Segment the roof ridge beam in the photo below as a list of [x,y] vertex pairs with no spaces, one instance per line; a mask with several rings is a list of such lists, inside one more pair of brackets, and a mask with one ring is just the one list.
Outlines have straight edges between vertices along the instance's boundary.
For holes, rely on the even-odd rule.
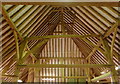
[[67,6],[71,7],[78,6],[100,6],[113,7],[119,7],[119,2],[24,2],[26,1],[22,2],[23,1],[19,2],[2,2],[3,5],[11,5],[9,4],[16,5],[47,5],[60,6]]

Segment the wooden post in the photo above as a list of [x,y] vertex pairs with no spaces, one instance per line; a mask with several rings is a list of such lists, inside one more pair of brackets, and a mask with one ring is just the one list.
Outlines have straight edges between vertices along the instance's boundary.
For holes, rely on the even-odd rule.
[[[117,73],[115,69],[115,65],[114,63],[113,60],[112,51],[111,53],[112,49],[111,51],[112,48],[110,48],[106,39],[103,39],[103,45],[105,49],[106,58],[108,59],[109,64],[114,65],[114,66],[112,66],[110,67],[112,76],[111,79],[112,77],[112,81],[110,82],[115,82],[113,83],[117,84],[118,80]],[[113,44],[113,43],[112,42],[112,44]]]
[[[36,77],[40,75],[39,70],[38,68],[34,68],[34,82],[40,82],[38,77]],[[40,62],[40,60],[37,60],[35,64],[39,64]]]
[[19,79],[19,68],[17,66],[18,65],[20,60],[18,59],[20,59],[19,52],[19,48],[18,39],[16,31],[12,31],[14,32],[15,41],[16,45],[16,52],[17,60],[16,67],[16,72],[15,70],[14,75],[18,76],[18,77],[16,77],[13,81],[13,82],[17,82],[18,78]]
[[16,57],[17,55],[16,59],[17,57],[16,61],[17,59],[16,67],[16,71],[15,69],[14,75],[18,76],[14,78],[13,81],[13,82],[17,82],[17,81],[19,77],[19,68],[17,66],[18,65],[20,60],[19,61],[20,57],[19,53],[19,49],[18,36],[21,40],[22,38],[22,37],[18,30],[17,31],[16,27],[12,21],[4,7],[3,5],[2,8],[2,12],[4,17],[9,24],[10,26],[13,30],[14,37],[15,41],[16,49]]
[[60,17],[61,21],[60,19],[62,31],[63,35],[65,35],[65,31],[64,24],[65,26],[64,21],[64,15],[63,17],[64,13],[64,10],[62,6],[61,8]]
[[[88,84],[90,84],[91,81],[90,76],[90,68],[88,68],[90,67],[86,68],[86,73],[88,80]],[[90,57],[84,61],[86,61],[86,63],[90,64]]]
[[[35,71],[34,73],[34,68],[29,68],[28,71],[28,77],[27,82],[33,82],[34,80],[35,75],[34,77],[34,75]],[[36,59],[32,58],[32,63],[35,64],[35,60]]]

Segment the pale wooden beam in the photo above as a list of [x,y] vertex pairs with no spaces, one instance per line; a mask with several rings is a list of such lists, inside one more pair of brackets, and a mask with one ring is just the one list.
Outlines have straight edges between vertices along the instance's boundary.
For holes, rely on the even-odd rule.
[[22,68],[26,68],[24,67],[28,68],[32,67],[37,68],[71,68],[76,67],[77,68],[82,67],[86,68],[87,67],[88,68],[89,67],[93,68],[98,67],[111,67],[113,65],[107,64],[72,64],[74,65],[67,64],[69,65],[63,64],[26,64],[28,65],[20,64],[22,65],[18,65],[18,67]]
[[33,82],[33,76],[34,68],[29,68],[28,71],[27,82]]
[[[104,39],[110,35],[112,33],[113,33],[116,28],[118,24],[119,23],[116,23],[104,34],[103,39]],[[103,40],[100,40],[96,47],[94,47],[90,54],[85,58],[87,59],[93,55],[99,47],[101,45],[102,41]],[[102,38],[101,36],[100,38]],[[104,55],[105,55],[105,54],[104,53]]]
[[[88,57],[93,55],[96,50],[99,50],[104,56],[104,49],[103,51],[100,47],[99,49],[99,46],[96,45],[87,39],[86,38],[82,38],[82,40],[86,42],[88,44],[94,47],[94,49],[90,54],[89,56],[88,54]],[[81,22],[76,16],[75,18]],[[74,14],[73,13],[69,14],[73,16]],[[99,35],[99,37],[100,37],[100,36]]]
[[[32,53],[29,55],[33,58],[31,59],[37,60],[37,57]],[[27,50],[28,53],[30,50],[29,46],[27,45],[28,52]]]
[[25,61],[26,59],[31,53],[34,54],[37,48],[38,49],[40,47],[48,41],[48,39],[47,39],[43,40],[44,41],[37,43],[39,44],[35,44],[37,45],[35,46],[29,51],[27,53],[21,60],[21,62]]
[[85,78],[86,80],[87,76],[35,76],[38,78]]
[[[113,75],[111,77],[112,81],[110,82],[115,82],[115,84],[117,84],[118,80],[118,78],[117,73],[115,69],[115,65],[113,61],[113,56],[110,54],[112,54],[111,51],[112,48],[110,48],[106,39],[101,40],[104,41],[102,43],[105,49],[106,55],[105,55],[110,65],[114,65],[110,67],[111,71],[111,75]],[[114,39],[115,39],[115,38],[114,37]],[[113,45],[113,44],[112,43],[112,45]]]
[[[10,26],[13,31],[15,31],[19,38],[19,40],[24,40],[24,39],[19,31],[16,27],[16,26],[11,19],[4,7],[3,5],[2,7],[2,13],[4,17]],[[23,43],[27,41],[23,41],[20,46],[20,53],[19,51],[20,55],[19,57],[20,59],[23,53],[23,50],[21,50],[27,46],[23,46],[25,45],[27,45]],[[35,58],[36,57],[32,55],[34,54],[30,55]],[[27,49],[29,49],[28,47]]]
[[109,73],[106,73],[97,77],[94,78],[90,81],[94,82],[105,79],[106,77],[110,77],[111,73],[112,72],[107,72]]
[[[92,83],[91,82],[90,72],[90,68],[88,66],[87,70],[88,82],[88,84]],[[90,59],[92,58],[90,56],[87,61],[88,61],[88,65],[89,64],[91,63]]]
[[65,23],[64,25],[64,20],[63,13],[64,15],[63,7],[61,7],[60,11],[61,9],[60,16],[61,27],[63,35],[65,35],[65,27],[64,29]]
[[[18,34],[19,39],[22,40],[23,40],[23,38],[21,34],[18,29],[17,29],[15,25],[9,16],[7,12],[4,7],[3,5],[2,7],[2,13],[4,17],[10,26],[12,30],[16,33],[17,36]],[[22,53],[23,54],[22,48],[20,48],[20,54],[19,59]]]
[[[16,50],[17,62],[16,64],[19,64],[20,60],[19,49],[18,37],[16,31],[14,31],[15,42],[16,46]],[[18,76],[18,78],[16,78],[12,81],[16,82],[17,82],[17,81],[19,78],[19,69],[16,65],[16,69],[14,73],[14,74]]]
[[20,50],[19,55],[20,53],[20,60],[22,58],[25,52],[25,50],[27,46],[27,41],[23,41],[20,45]]
[[41,57],[38,59],[51,59],[49,60],[54,59],[58,59],[61,60],[59,59],[71,60],[76,60],[81,59],[79,60],[84,60],[86,58],[78,57]]
[[[115,41],[116,36],[117,32],[117,26],[114,30],[112,41],[111,46],[110,52],[110,56],[113,62],[113,52]],[[113,82],[117,82],[115,83],[117,84],[118,80],[117,71],[116,73],[115,66],[114,66],[112,67],[111,68],[112,78]],[[115,62],[111,63],[109,64],[115,64],[113,63]]]
[[103,38],[105,38],[109,36],[110,34],[114,32],[114,29],[118,26],[118,22],[117,22],[113,25],[112,25],[110,29],[106,32],[105,33]]
[[5,19],[8,23],[12,30],[16,32],[17,33],[20,40],[22,40],[23,39],[21,34],[20,33],[11,19],[8,14],[3,5],[2,8],[2,15],[3,15]]
[[86,58],[87,59],[91,58],[91,57],[96,51],[98,49],[102,42],[100,40],[97,44],[97,46],[93,48],[93,49],[90,53]]
[[113,36],[111,44],[111,50],[110,48],[111,52],[110,50],[111,54],[112,59],[113,57],[113,47],[114,49],[115,40],[117,32],[117,27],[115,27],[114,30]]
[[82,39],[82,38],[95,37],[100,37],[100,35],[92,34],[90,35],[54,35],[42,36],[29,37],[24,40],[39,40],[44,39],[48,38],[46,39],[51,38],[76,38],[74,37],[78,38],[77,37]]
[[[87,76],[35,76],[35,78],[85,78],[86,80]],[[2,75],[2,77],[18,77],[15,75]],[[38,81],[37,80],[37,82],[38,82]]]
[[[45,38],[46,39],[40,39],[44,41],[40,42],[39,42],[30,50],[28,46],[27,46],[29,51],[27,52],[25,56],[21,59],[21,63],[25,61],[28,56],[31,55],[32,58],[34,58],[34,60],[38,60],[37,59],[34,54],[37,50],[39,48],[43,45],[48,42],[49,39]],[[56,24],[52,29],[53,31],[54,27],[56,27],[57,24],[57,22]],[[52,33],[50,29],[49,32],[50,30],[50,35]],[[28,40],[23,40],[26,41]],[[31,38],[32,38],[32,37],[31,36]]]
[[119,2],[2,2],[3,5],[11,5],[9,4],[14,5],[47,5],[60,6],[71,6],[69,7],[76,6],[101,6],[114,7],[119,7]]
[[[40,75],[39,71],[40,73],[39,68],[34,68],[34,82],[40,82],[38,77],[35,77]],[[37,61],[33,64],[39,64],[40,62],[39,58],[38,60],[35,60]]]
[[[22,37],[19,32],[16,28],[14,24],[10,18],[7,12],[4,7],[3,5],[2,7],[2,12],[4,17],[10,26],[13,30],[14,37],[15,41],[16,51],[16,59],[17,57],[16,61],[17,59],[17,64],[19,64],[20,57],[19,52],[19,45],[18,40],[19,42],[18,37],[21,39],[22,39]],[[16,71],[13,73],[19,77],[18,74],[19,76],[19,70],[20,69],[16,68]],[[18,78],[16,78],[12,81],[17,82]]]

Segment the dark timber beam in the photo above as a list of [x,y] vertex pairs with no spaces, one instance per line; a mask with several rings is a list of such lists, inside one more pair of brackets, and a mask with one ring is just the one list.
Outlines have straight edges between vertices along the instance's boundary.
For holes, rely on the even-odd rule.
[[14,5],[47,5],[60,6],[71,6],[69,7],[76,6],[101,6],[114,7],[118,7],[119,6],[119,2],[2,2],[3,5],[11,5],[9,4]]
[[33,67],[36,68],[74,68],[72,67],[77,68],[81,67],[85,68],[92,67],[90,68],[103,67],[111,67],[113,65],[105,64],[72,64],[74,65],[70,64],[65,65],[67,64],[28,64],[26,65],[18,65],[18,67],[23,68],[21,67],[26,68],[24,67],[29,68]]

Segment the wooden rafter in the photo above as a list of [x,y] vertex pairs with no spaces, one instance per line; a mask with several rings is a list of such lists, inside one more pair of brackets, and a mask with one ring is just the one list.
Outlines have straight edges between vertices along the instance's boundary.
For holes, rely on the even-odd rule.
[[[78,20],[75,19],[77,23],[76,24],[76,28],[80,28],[85,27],[85,31],[83,28],[84,31],[80,30],[82,35],[77,36],[73,35],[66,35],[55,36],[47,34],[46,35],[46,31],[44,32],[44,29],[48,27],[43,28],[43,31],[41,28],[41,32],[39,32],[35,31],[40,29],[37,29],[34,31],[29,35],[28,38],[23,39],[22,35],[21,35],[23,33],[26,33],[26,31],[25,31],[28,28],[16,28],[16,24],[13,23],[11,19],[9,15],[8,16],[4,14],[3,15],[4,17],[12,29],[14,34],[16,45],[16,51],[15,50],[9,53],[11,54],[11,55],[4,54],[8,57],[3,58],[5,59],[11,56],[12,58],[12,54],[10,53],[18,51],[17,52],[17,60],[22,59],[22,62],[25,61],[28,56],[30,56],[36,60],[33,62],[41,61],[37,64],[38,63],[28,64],[17,64],[19,68],[27,68],[30,70],[25,74],[29,74],[27,77],[30,81],[31,75],[38,79],[36,82],[40,82],[39,78],[62,78],[61,80],[65,78],[76,78],[81,77],[82,79],[82,76],[68,76],[70,77],[65,76],[65,68],[73,68],[74,70],[70,69],[67,69],[71,71],[69,75],[73,75],[73,73],[78,74],[80,74],[75,71],[79,71],[79,70],[75,70],[76,68],[79,69],[79,68],[83,69],[87,69],[86,72],[87,72],[88,82],[90,82],[91,81],[90,76],[91,75],[90,68],[98,68],[101,70],[105,68],[110,68],[112,72],[113,69],[112,75],[113,75],[112,79],[116,82],[116,76],[115,65],[113,62],[113,55],[117,55],[115,54],[116,50],[116,45],[114,49],[114,47],[116,38],[117,30],[117,19],[113,17],[112,19],[116,22],[111,28],[105,28],[105,26],[100,23],[100,24],[98,19],[98,25],[103,25],[102,26],[100,30],[104,30],[103,31],[104,34],[102,38],[100,38],[102,36],[99,34],[100,35],[93,34],[89,35],[85,35],[88,31],[88,33],[93,33],[91,28],[97,33],[99,32],[99,29],[92,27],[92,26],[87,23],[87,24],[80,25]],[[39,48],[39,47],[44,45],[46,44],[48,39],[52,39],[50,38],[73,38],[77,39],[79,38],[86,42],[82,44],[85,44],[84,48],[80,48],[84,50],[86,48],[90,48],[88,49],[86,49],[86,55],[89,54],[87,58],[86,59],[84,58],[79,58],[77,54],[76,55],[75,54],[76,58],[69,57],[69,54],[63,57],[54,57],[56,56],[55,54],[57,53],[53,52],[52,54],[48,55],[50,53],[46,54],[42,54],[44,53],[47,51],[49,52],[48,48],[46,48],[54,44],[52,44],[52,43],[47,46],[45,47],[45,51],[45,52],[40,52],[42,53],[41,56],[43,57],[38,57],[39,59],[36,58],[36,55],[34,55]],[[16,3],[12,2],[5,3],[7,2],[2,2],[5,4],[21,4],[30,5],[28,4],[37,5],[35,4],[44,5],[50,5],[51,8],[54,7],[57,9],[57,5],[59,7],[69,7],[75,8],[72,6],[82,6],[83,10],[85,11],[85,6],[92,8],[92,6],[102,7],[105,6],[105,7],[110,6],[107,8],[111,7],[110,9],[118,12],[114,7],[113,9],[114,6],[118,7],[118,2],[112,3],[111,2],[103,3],[94,2],[90,3],[82,2],[84,3],[79,2],[79,3],[74,2],[70,3],[66,2],[57,2],[53,3],[49,2],[40,2],[36,3],[32,2],[27,3],[27,2],[20,2]],[[61,68],[58,71],[59,74],[62,73],[61,76],[41,76],[37,74],[40,74],[40,70],[44,72],[41,68],[45,68],[45,72],[51,73],[53,73],[48,70],[47,72],[47,68]],[[96,51],[96,50],[100,51],[103,55],[105,55],[109,62],[109,64],[101,64],[106,62],[102,61],[104,62],[99,62],[99,58],[98,60],[96,57],[94,62],[92,59],[90,63],[90,58]],[[55,25],[54,21],[55,22],[57,18],[51,19],[53,18],[51,18],[49,25],[46,24],[47,20],[42,21],[41,24],[49,26],[50,28],[47,29],[51,29],[51,26]],[[16,71],[15,75],[2,75],[5,77],[14,77],[18,78],[20,76],[16,73],[18,73],[18,70],[16,70]],[[111,43],[111,48],[108,41],[109,40],[106,40],[109,35],[112,34],[113,32],[113,37]],[[62,23],[62,22],[58,24],[65,25],[70,25],[71,29],[73,28],[72,25],[75,25],[72,23]],[[63,33],[64,32],[69,34],[68,31],[64,30],[60,31],[55,31],[55,33]],[[27,46],[27,41],[29,41],[30,40],[31,42],[30,46],[32,47],[34,47],[30,49],[28,45]],[[62,39],[60,40],[54,41],[53,43],[56,42],[60,43],[64,43]],[[88,40],[89,37],[98,37],[98,39],[94,39],[91,41],[92,39]],[[100,39],[100,40],[97,45],[93,44],[95,43],[94,41]],[[67,18],[67,16],[67,12],[65,17],[69,20],[67,21],[72,20],[68,18],[72,16],[70,15]],[[110,26],[111,24],[112,26],[112,21],[110,21],[103,24],[107,25],[110,22],[111,22]],[[35,70],[34,72],[37,72],[31,74],[31,68]],[[41,35],[40,33],[45,33],[46,36],[38,36]],[[8,68],[10,68],[12,64],[11,62],[10,64],[8,65],[6,64]],[[19,30],[18,29],[25,30],[20,34]],[[101,42],[103,43],[104,47],[100,48]],[[71,10],[65,10],[68,11],[73,13],[74,12],[71,8]],[[97,13],[96,9],[93,10],[90,9],[92,12],[96,14],[94,11],[95,10]],[[69,65],[68,59],[72,64],[73,65]],[[60,11],[62,10],[54,10],[52,12]],[[54,33],[53,31],[48,31],[47,33],[52,32],[50,33]],[[33,41],[33,43],[31,40],[35,40],[38,42],[37,43]],[[57,60],[59,60],[58,64],[57,64],[53,64],[56,62],[57,63]],[[71,49],[71,48],[75,49],[73,46],[71,47],[67,47]],[[87,59],[88,61],[88,63],[87,61],[85,65],[84,62]],[[79,30],[76,29],[75,31],[79,33]],[[96,64],[96,60],[100,63],[98,64]],[[31,35],[36,36],[34,37],[29,37]],[[65,47],[61,46],[60,49],[62,51],[61,49]],[[100,18],[104,21],[107,21],[102,18]],[[104,33],[104,32],[107,29],[108,29],[108,31]],[[57,48],[56,44],[54,45],[56,49]],[[71,54],[70,56],[74,56],[74,54]],[[10,6],[12,7],[13,10],[14,8],[14,6]],[[112,17],[112,14],[108,14],[108,16],[111,15]],[[84,56],[82,52],[82,56],[79,56],[82,57]],[[28,35],[29,32],[28,31],[26,35]],[[5,72],[9,69],[4,68],[6,69]],[[96,15],[99,17],[100,14]],[[21,21],[19,20],[14,23]],[[61,55],[63,54],[58,54],[58,56]],[[13,58],[9,61],[10,63]],[[82,74],[85,75],[84,71]],[[31,8],[33,11],[37,11],[35,10],[34,10]],[[5,46],[6,48],[6,44],[4,42]],[[5,50],[6,52],[8,49],[8,48]],[[116,61],[118,59],[115,59],[115,63]],[[47,62],[50,60],[50,61],[48,64]],[[70,31],[71,32],[70,34],[74,33]],[[93,49],[91,48],[94,47],[93,50],[90,49]],[[64,63],[65,63],[65,65],[61,64]],[[43,48],[40,49],[40,50],[41,51]],[[95,63],[95,64],[91,64],[91,63]],[[84,20],[83,18],[81,21],[81,23],[83,19]],[[7,21],[11,20],[10,22]],[[37,36],[35,35],[40,34]],[[13,50],[14,49],[9,49],[11,50]],[[90,52],[90,50],[92,51],[93,52]],[[7,12],[6,9],[5,12]],[[87,10],[86,13],[88,13]],[[95,17],[94,14],[93,17]],[[79,19],[78,16],[77,19]],[[39,19],[38,23],[40,21]],[[20,41],[18,39],[19,37]],[[47,40],[46,41],[46,42],[43,41]],[[11,47],[12,46],[8,47],[11,48]],[[58,49],[54,50],[56,51]],[[54,60],[54,62],[51,61]],[[24,77],[27,75],[23,74],[25,75]],[[22,18],[23,20],[23,15]],[[24,19],[23,22],[24,24]],[[89,25],[89,26],[85,26],[88,25]],[[42,27],[41,25],[40,28]],[[79,39],[78,42],[79,44]],[[68,43],[69,44],[72,42]],[[88,45],[90,44],[91,46]],[[106,49],[101,49],[104,48]],[[68,65],[66,64],[67,63],[68,63]],[[26,53],[27,51],[27,55]],[[82,63],[83,61],[83,65]]]
[[80,59],[83,60],[86,58],[78,57],[40,57],[40,59],[60,59],[58,60],[63,59],[64,59],[68,60],[66,59],[71,60],[69,59],[74,60]]
[[117,33],[117,29],[119,28],[115,27],[114,30],[114,32],[111,44],[111,56],[113,59],[113,50],[115,42],[116,35]]
[[40,42],[35,46],[33,47],[35,48],[33,48],[29,51],[27,53],[21,60],[22,63],[25,59],[26,61],[26,59],[31,53],[35,53],[36,49],[37,49],[47,42],[49,40],[47,39],[43,40],[42,42]]
[[108,37],[111,33],[113,33],[115,28],[118,26],[118,22],[117,22],[113,25],[112,25],[110,29],[106,32],[105,33],[103,37],[104,38]]
[[[112,33],[113,33],[116,28],[118,24],[119,23],[116,23],[104,34],[103,39],[104,39],[110,35]],[[97,45],[97,47],[93,48],[92,52],[85,58],[87,59],[92,56],[99,47],[101,44],[102,42],[101,39]],[[114,39],[115,41],[115,38]]]
[[93,49],[90,53],[86,58],[86,59],[90,59],[93,54],[94,54],[101,44],[101,42],[100,40],[97,44],[97,46],[93,48]]
[[[3,5],[2,8],[3,15],[6,20],[12,29],[13,31],[15,41],[16,49],[16,54],[17,58],[16,56],[17,60],[17,64],[19,64],[20,59],[19,48],[19,44],[18,40],[19,42],[18,37],[22,40],[23,39],[21,35],[17,29],[16,28],[16,27],[10,18],[7,12],[4,7]],[[19,76],[19,70],[16,66],[16,70],[14,74],[17,75],[18,77],[13,80],[15,83],[18,79],[19,77],[18,74]]]
[[85,78],[86,80],[87,76],[35,76],[38,78]]
[[4,17],[10,26],[12,30],[16,32],[17,33],[20,40],[24,39],[23,38],[21,34],[18,30],[13,22],[9,16],[7,12],[4,7],[3,5],[2,8],[2,13]]

